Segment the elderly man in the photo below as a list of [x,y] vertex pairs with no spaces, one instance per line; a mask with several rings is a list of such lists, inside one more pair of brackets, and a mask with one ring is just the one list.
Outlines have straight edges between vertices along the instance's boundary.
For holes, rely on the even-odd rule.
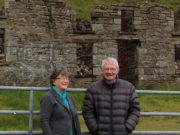
[[138,99],[137,94],[133,85],[130,83],[117,77],[119,70],[119,65],[116,59],[114,58],[109,57],[103,60],[102,59],[102,63],[101,67],[103,79],[93,83],[93,84],[88,87],[85,97],[83,107],[83,116],[89,130],[92,135],[127,135],[131,133],[135,128],[137,124],[140,114],[140,107]]

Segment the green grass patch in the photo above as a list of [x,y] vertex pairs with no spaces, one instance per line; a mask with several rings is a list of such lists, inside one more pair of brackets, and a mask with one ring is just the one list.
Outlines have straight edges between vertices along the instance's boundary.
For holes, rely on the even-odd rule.
[[8,115],[10,114],[6,115],[2,114],[0,116],[0,131],[2,130],[6,131],[11,130],[28,130],[28,124],[29,120],[28,115]]
[[84,97],[85,94],[81,92],[75,93],[76,92],[72,92],[71,95],[74,99],[78,110],[79,111],[83,110],[82,109]]
[[[140,2],[140,0],[70,0],[66,0],[66,1],[71,8],[76,11],[77,18],[85,19],[86,20],[90,20],[91,16],[91,12],[94,10],[97,5],[106,4],[116,3],[127,2]],[[180,1],[178,0],[148,0],[155,3],[158,3],[171,8],[176,12],[180,10]],[[143,0],[141,0],[141,1],[145,1]]]
[[175,117],[169,116],[144,116],[146,117],[141,117],[139,122],[136,128],[136,130],[148,130],[152,131],[153,130],[162,131],[175,130],[179,130],[180,124],[180,117],[174,116]]
[[152,2],[159,3],[165,6],[172,8],[175,12],[180,10],[180,1],[178,0],[151,0]]
[[166,95],[144,94],[146,95],[142,94],[139,94],[140,102],[141,107],[142,111],[147,112],[159,111],[160,112],[180,112],[180,108],[178,104],[179,102],[180,104],[180,95]]
[[35,110],[39,110],[40,106],[40,101],[42,97],[46,92],[47,91],[35,91],[33,92],[34,96],[34,104],[33,109]]
[[93,10],[94,10],[97,5],[103,4],[114,3],[123,2],[126,0],[66,0],[69,6],[76,11],[77,18],[82,18],[86,20],[90,20],[90,15]]
[[171,86],[171,84],[167,83],[162,84],[164,85],[160,85],[158,86],[153,84],[145,86],[139,86],[135,89],[144,90],[157,90],[170,91],[180,91],[180,87]]
[[0,7],[1,9],[4,5],[4,0],[0,0]]
[[1,109],[6,110],[19,110],[28,109],[29,107],[28,108],[29,104],[29,92],[27,91],[14,91],[10,90],[12,91],[0,91],[0,109],[3,110]]
[[[72,8],[76,13],[77,18],[85,19],[86,20],[90,20],[91,16],[91,12],[94,10],[97,5],[108,4],[114,3],[129,2],[140,2],[140,0],[63,0],[65,2],[67,2],[68,6]],[[180,1],[178,0],[147,0],[155,3],[158,3],[171,8],[176,12],[180,10]],[[4,5],[4,0],[0,0],[0,7],[1,9]],[[141,0],[141,1],[145,1],[143,0]],[[58,0],[61,1],[62,1],[62,0]]]

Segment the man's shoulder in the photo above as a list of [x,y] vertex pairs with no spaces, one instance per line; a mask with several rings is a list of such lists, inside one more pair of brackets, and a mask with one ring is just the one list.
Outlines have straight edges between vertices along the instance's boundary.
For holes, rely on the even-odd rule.
[[98,90],[101,86],[102,84],[102,80],[99,80],[94,82],[88,86],[87,90],[94,91]]
[[125,84],[130,85],[132,85],[132,83],[126,80],[119,78],[118,81]]
[[118,80],[118,84],[122,87],[134,87],[134,85],[130,82],[126,80],[122,79],[119,78]]
[[96,87],[102,85],[102,80],[99,80],[94,82],[90,85],[88,86],[90,87]]

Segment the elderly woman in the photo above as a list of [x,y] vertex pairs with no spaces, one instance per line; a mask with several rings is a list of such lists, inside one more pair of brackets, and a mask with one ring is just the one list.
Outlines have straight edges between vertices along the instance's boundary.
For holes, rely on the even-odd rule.
[[43,133],[43,135],[80,135],[80,127],[78,118],[77,111],[75,104],[71,96],[67,92],[66,90],[69,85],[69,74],[64,70],[55,70],[50,77],[50,80],[51,88],[42,98],[40,104],[40,122]]

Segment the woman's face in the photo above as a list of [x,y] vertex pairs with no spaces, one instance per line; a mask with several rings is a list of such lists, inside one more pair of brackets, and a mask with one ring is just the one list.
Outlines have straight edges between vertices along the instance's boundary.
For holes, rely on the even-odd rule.
[[67,87],[68,89],[69,83],[69,77],[65,76],[62,76],[61,74],[57,76],[56,79],[53,84],[60,90],[62,91],[66,89]]

